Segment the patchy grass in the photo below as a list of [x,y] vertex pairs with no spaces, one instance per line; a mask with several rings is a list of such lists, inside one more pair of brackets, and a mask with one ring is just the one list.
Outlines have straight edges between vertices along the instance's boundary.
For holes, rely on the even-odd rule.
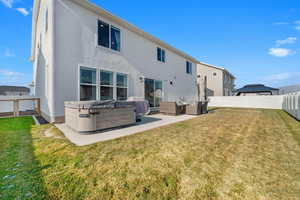
[[[43,179],[39,184],[41,188],[46,189],[48,199],[188,199],[218,199],[222,200],[231,199],[300,199],[300,123],[295,120],[282,111],[275,110],[233,109],[217,109],[213,113],[197,118],[123,138],[84,147],[76,147],[63,138],[61,134],[50,125],[35,127],[31,130],[35,157],[39,165],[32,168],[38,168]],[[47,134],[51,128],[51,137]]]
[[44,199],[46,195],[43,182],[40,173],[41,168],[39,162],[35,159],[30,130],[34,122],[32,117],[22,117],[18,118],[4,118],[0,119],[0,193],[0,199],[6,199],[4,200],[13,199]]

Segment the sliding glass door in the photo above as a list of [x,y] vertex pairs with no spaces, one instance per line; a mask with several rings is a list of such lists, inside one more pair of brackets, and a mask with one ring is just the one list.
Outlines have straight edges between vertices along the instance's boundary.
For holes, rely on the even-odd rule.
[[145,79],[145,99],[149,101],[150,107],[159,107],[162,100],[162,81],[155,80],[151,79]]

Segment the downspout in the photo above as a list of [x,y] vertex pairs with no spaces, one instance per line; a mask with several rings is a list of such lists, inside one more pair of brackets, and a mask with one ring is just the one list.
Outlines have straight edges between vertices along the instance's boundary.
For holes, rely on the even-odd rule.
[[55,46],[56,30],[56,26],[55,19],[56,21],[55,12],[55,1],[57,0],[51,0],[50,8],[51,10],[51,32],[50,36],[52,48],[51,49],[51,61],[52,65],[50,69],[51,81],[50,86],[51,84],[50,103],[51,107],[50,108],[50,114],[51,122],[55,122],[55,107],[56,97],[55,92],[56,80],[55,72],[56,72],[55,68],[56,66],[56,62],[55,57],[56,59],[55,52],[56,44]]

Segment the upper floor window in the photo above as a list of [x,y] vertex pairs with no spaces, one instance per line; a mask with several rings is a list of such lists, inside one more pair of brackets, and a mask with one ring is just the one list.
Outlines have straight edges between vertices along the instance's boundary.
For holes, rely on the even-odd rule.
[[165,55],[165,50],[158,47],[157,50],[157,60],[161,62],[165,62],[165,58],[166,54]]
[[101,46],[108,48],[112,48],[111,49],[116,51],[120,51],[121,45],[121,38],[120,29],[117,28],[106,23],[102,21],[98,20],[98,45]]
[[218,74],[215,72],[214,71],[213,76],[216,76]]
[[98,45],[108,48],[109,48],[109,26],[108,24],[103,22],[99,20],[98,23]]
[[120,29],[116,28],[112,26],[111,29],[111,49],[118,51],[120,51]]
[[186,73],[188,74],[192,74],[192,63],[188,61],[186,63]]
[[48,30],[48,10],[47,8],[45,15],[45,32],[49,31]]

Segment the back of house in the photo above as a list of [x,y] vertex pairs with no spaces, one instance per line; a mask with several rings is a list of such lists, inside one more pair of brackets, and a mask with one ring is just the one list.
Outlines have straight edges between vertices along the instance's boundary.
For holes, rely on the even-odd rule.
[[197,77],[196,66],[197,60],[123,20],[85,0],[35,0],[33,14],[32,55],[31,59],[34,67],[34,75],[35,95],[41,98],[41,111],[47,120],[53,122],[60,122],[64,120],[64,101],[111,100],[109,99],[124,100],[131,96],[143,97],[148,100],[152,109],[158,109],[161,101],[174,101],[183,100],[187,102],[193,102],[197,100]]

